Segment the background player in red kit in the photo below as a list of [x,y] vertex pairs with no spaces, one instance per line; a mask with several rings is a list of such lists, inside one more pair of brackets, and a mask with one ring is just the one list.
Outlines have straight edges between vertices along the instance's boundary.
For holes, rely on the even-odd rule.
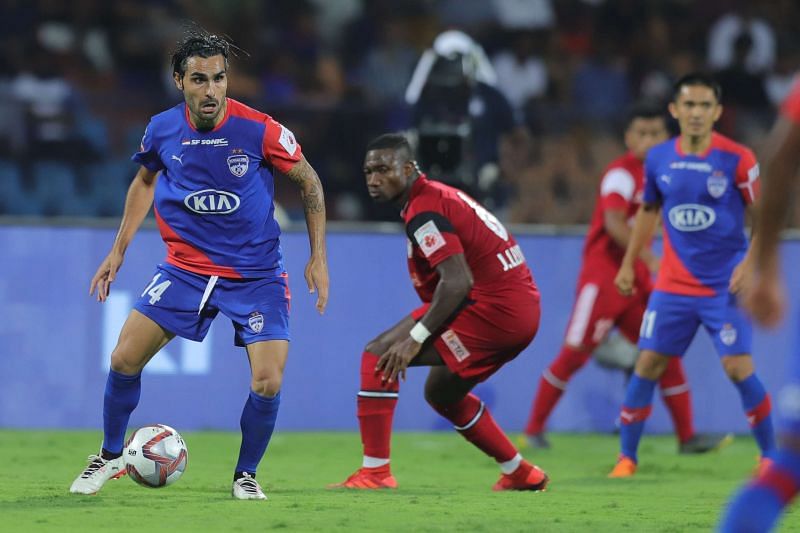
[[[631,297],[621,296],[613,283],[631,234],[630,223],[640,205],[643,188],[643,161],[649,148],[669,138],[663,108],[653,103],[642,102],[632,108],[627,117],[624,139],[628,152],[609,164],[600,183],[598,198],[584,247],[582,268],[579,277],[576,300],[561,352],[542,374],[525,433],[532,447],[546,448],[550,445],[544,435],[545,424],[572,376],[587,363],[592,354],[615,326],[632,344],[637,342],[642,318],[652,286],[651,274],[658,270],[659,260],[648,247],[643,250],[635,266],[635,294]],[[675,357],[660,381],[663,398],[674,422],[681,453],[703,453],[719,445],[721,437],[694,433],[689,388],[681,361]]]
[[542,470],[524,460],[497,424],[482,401],[469,391],[478,383],[483,381],[527,347],[537,332],[540,314],[539,294],[517,241],[492,214],[460,190],[427,179],[418,168],[407,140],[402,135],[384,134],[369,144],[364,163],[367,187],[373,200],[391,202],[401,209],[408,238],[408,264],[412,282],[424,304],[367,344],[361,360],[361,386],[358,396],[358,415],[364,452],[362,467],[336,487],[360,489],[397,488],[389,466],[391,426],[399,390],[399,380],[410,366],[431,366],[425,387],[425,399],[440,414],[453,423],[456,430],[499,464],[502,474],[493,490],[543,490],[549,479]]

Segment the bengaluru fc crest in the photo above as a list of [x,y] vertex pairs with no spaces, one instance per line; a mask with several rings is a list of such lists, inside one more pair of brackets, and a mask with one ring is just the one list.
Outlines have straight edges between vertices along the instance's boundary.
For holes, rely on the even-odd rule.
[[253,332],[258,333],[262,331],[264,323],[264,318],[262,314],[258,312],[254,312],[249,315],[248,323]]
[[248,170],[249,166],[249,157],[246,155],[232,155],[227,158],[227,161],[229,169],[232,174],[237,177],[243,177]]
[[707,188],[710,195],[716,199],[720,198],[726,191],[728,183],[728,179],[723,174],[715,172],[707,180]]
[[736,342],[737,338],[737,331],[731,323],[726,323],[720,331],[720,338],[723,343],[727,346],[732,346]]

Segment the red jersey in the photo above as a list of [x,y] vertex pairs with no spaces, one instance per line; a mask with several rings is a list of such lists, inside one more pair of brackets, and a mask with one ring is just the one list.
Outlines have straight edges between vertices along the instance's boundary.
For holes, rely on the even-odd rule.
[[463,253],[472,273],[474,282],[469,298],[477,302],[507,302],[514,298],[539,294],[519,245],[498,219],[477,202],[462,191],[439,182],[429,180],[422,174],[412,186],[407,204],[402,212],[408,238],[408,265],[412,282],[422,302],[431,302],[439,277],[435,267],[450,256]]
[[793,122],[800,123],[800,79],[797,79],[793,85],[789,94],[781,107],[781,114]]
[[[644,187],[644,165],[642,161],[629,152],[608,165],[599,186],[599,193],[583,250],[583,270],[587,272],[602,267],[611,268],[615,275],[625,254],[625,249],[617,244],[605,229],[604,218],[606,210],[620,210],[626,213],[629,224],[631,224],[642,202]],[[635,266],[637,277],[641,275],[648,276],[647,267],[641,259],[637,259]]]

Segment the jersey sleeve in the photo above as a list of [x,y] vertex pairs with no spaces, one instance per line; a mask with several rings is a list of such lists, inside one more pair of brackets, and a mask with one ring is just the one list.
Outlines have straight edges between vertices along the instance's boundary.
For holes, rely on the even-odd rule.
[[794,83],[790,91],[789,95],[784,101],[781,107],[781,114],[793,122],[800,123],[800,77]]
[[743,148],[736,170],[736,183],[739,190],[746,205],[750,205],[755,202],[760,193],[760,177],[759,166],[752,151],[746,148]]
[[293,133],[287,128],[278,122],[271,118],[267,118],[262,145],[262,150],[265,160],[280,172],[285,173],[289,171],[302,157],[302,150]]
[[643,197],[643,202],[649,204],[656,204],[661,205],[663,202],[663,197],[658,187],[657,179],[658,179],[655,161],[652,152],[645,158],[644,175],[645,183]]
[[625,169],[618,166],[607,171],[601,180],[600,191],[600,203],[603,210],[627,210],[628,207],[634,196],[636,185],[634,177]]
[[156,172],[164,169],[165,167],[160,157],[157,144],[153,136],[154,127],[151,121],[146,128],[140,144],[140,150],[131,157],[131,160],[143,166],[151,171]]
[[449,257],[464,252],[463,246],[451,222],[441,213],[434,211],[423,211],[412,217],[406,225],[406,232],[413,246],[417,246],[432,267],[434,267]]

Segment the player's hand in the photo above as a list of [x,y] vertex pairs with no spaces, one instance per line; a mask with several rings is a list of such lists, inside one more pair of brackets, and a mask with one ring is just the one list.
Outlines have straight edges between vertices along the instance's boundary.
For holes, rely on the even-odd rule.
[[633,294],[634,290],[634,282],[635,276],[633,267],[625,264],[623,264],[620,268],[614,280],[614,283],[620,293],[625,296],[629,296]]
[[309,293],[317,292],[316,308],[320,314],[324,313],[328,301],[329,281],[328,268],[325,259],[318,256],[312,255],[306,266],[304,274],[309,289]]
[[410,337],[404,339],[393,344],[380,358],[376,366],[376,371],[382,371],[384,380],[391,383],[397,380],[398,376],[405,380],[406,376],[406,370],[410,363],[419,352],[422,345]]
[[752,284],[743,291],[742,304],[756,322],[767,327],[774,327],[778,325],[783,317],[786,308],[785,289],[776,272],[775,275],[760,274],[755,277]]
[[736,266],[733,271],[729,281],[729,292],[733,294],[740,294],[752,280],[753,274],[753,270],[751,262],[745,259]]
[[97,301],[102,302],[106,301],[110,290],[110,285],[114,280],[117,273],[122,264],[124,257],[122,253],[112,250],[101,263],[91,281],[90,285],[89,294],[92,295],[97,291]]

